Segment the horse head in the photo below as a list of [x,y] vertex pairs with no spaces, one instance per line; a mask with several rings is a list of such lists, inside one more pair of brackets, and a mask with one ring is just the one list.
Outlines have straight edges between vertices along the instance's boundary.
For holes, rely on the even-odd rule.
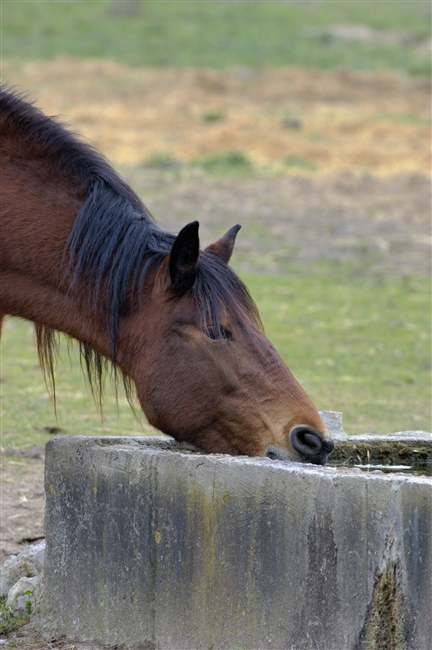
[[235,455],[264,456],[274,459],[309,462],[323,465],[333,448],[333,443],[317,410],[263,332],[256,308],[244,285],[228,265],[240,225],[232,228],[218,241],[200,252],[197,221],[181,229],[163,263],[149,275],[140,309],[123,321],[119,357],[124,346],[135,351],[133,364],[124,369],[135,382],[140,402],[150,424],[179,440],[191,442],[207,453],[217,452]]

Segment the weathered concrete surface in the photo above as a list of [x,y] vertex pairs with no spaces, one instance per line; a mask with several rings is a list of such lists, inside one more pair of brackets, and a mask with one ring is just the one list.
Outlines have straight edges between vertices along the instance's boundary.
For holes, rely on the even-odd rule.
[[432,483],[431,479],[319,467],[266,460],[191,453],[166,439],[95,438],[73,437],[52,439],[46,448],[46,545],[45,594],[38,613],[39,626],[46,637],[66,635],[70,640],[93,641],[132,648],[170,650],[220,649],[371,650],[426,650],[432,647],[431,584]]

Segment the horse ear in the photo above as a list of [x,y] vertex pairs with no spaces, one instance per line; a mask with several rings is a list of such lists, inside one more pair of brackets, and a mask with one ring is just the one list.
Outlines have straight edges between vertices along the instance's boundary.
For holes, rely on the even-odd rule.
[[208,246],[204,251],[212,253],[216,255],[220,258],[227,264],[229,263],[233,250],[237,234],[241,227],[240,225],[235,225],[220,239],[216,242]]
[[199,221],[194,221],[183,228],[179,233],[175,240],[170,253],[169,260],[169,271],[172,289],[177,293],[183,293],[193,286],[196,278],[197,268],[199,256],[199,239],[198,235]]

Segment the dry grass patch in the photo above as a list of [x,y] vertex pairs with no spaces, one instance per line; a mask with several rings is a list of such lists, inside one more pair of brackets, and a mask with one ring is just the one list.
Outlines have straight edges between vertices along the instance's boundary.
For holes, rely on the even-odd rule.
[[185,164],[234,151],[240,152],[259,170],[278,175],[300,171],[304,173],[351,171],[387,175],[403,172],[430,172],[430,82],[424,78],[407,78],[390,72],[368,73],[349,71],[330,72],[297,68],[261,71],[240,68],[227,71],[206,70],[132,69],[110,61],[85,61],[61,58],[51,62],[3,64],[5,77],[29,92],[47,114],[61,114],[75,128],[106,154],[114,164],[136,165],[155,156],[168,155]]

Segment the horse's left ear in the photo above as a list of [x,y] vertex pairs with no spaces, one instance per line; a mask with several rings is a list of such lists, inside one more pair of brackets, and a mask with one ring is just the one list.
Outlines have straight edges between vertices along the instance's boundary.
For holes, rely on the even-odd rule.
[[169,257],[169,271],[172,289],[177,293],[183,293],[192,287],[195,281],[199,257],[199,238],[198,234],[199,224],[197,220],[185,226],[181,231],[180,231],[173,244]]
[[230,260],[233,250],[236,238],[238,232],[241,228],[241,226],[237,224],[230,229],[223,237],[216,242],[208,246],[205,250],[207,252],[213,253],[223,260],[224,262],[228,264]]

